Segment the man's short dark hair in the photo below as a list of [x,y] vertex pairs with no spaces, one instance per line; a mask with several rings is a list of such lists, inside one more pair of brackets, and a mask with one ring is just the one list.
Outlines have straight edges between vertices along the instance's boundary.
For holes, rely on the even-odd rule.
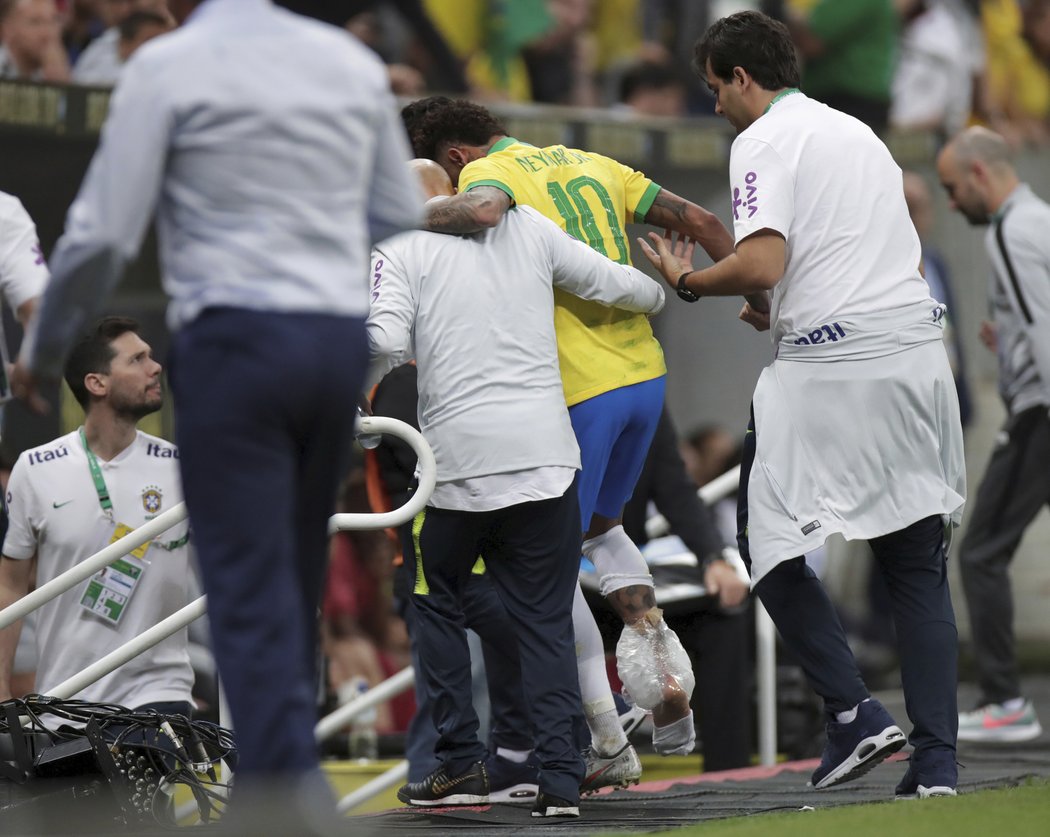
[[423,119],[430,111],[439,109],[452,104],[453,100],[446,96],[438,95],[419,99],[410,103],[402,108],[401,117],[410,140],[421,124]]
[[720,19],[710,26],[695,48],[694,66],[702,78],[706,78],[706,67],[708,60],[715,76],[725,81],[732,80],[734,67],[741,66],[765,91],[800,86],[799,62],[793,41],[785,25],[760,12],[744,11]]
[[111,343],[124,334],[130,332],[138,334],[140,326],[133,318],[110,316],[98,321],[93,328],[76,343],[64,367],[64,377],[74,396],[83,409],[87,410],[90,400],[90,395],[85,387],[84,380],[87,374],[95,373],[108,374],[112,359],[117,355]]
[[652,90],[665,90],[669,88],[685,88],[685,82],[681,75],[675,68],[663,63],[648,61],[644,61],[633,65],[624,72],[620,82],[619,102],[628,102],[636,93]]
[[145,27],[151,25],[167,29],[168,22],[163,16],[155,12],[144,10],[132,11],[118,26],[120,41],[128,42],[133,41]]
[[485,146],[494,135],[505,136],[507,132],[505,126],[485,108],[470,101],[459,99],[455,100],[444,97],[431,97],[411,104],[402,111],[402,116],[406,123],[415,156],[436,160],[442,147],[457,144],[476,146]]

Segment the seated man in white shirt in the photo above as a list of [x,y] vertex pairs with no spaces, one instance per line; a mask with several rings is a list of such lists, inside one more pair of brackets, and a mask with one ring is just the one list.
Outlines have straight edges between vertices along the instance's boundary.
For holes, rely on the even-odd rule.
[[[136,430],[136,422],[162,407],[161,370],[131,319],[107,317],[76,345],[65,368],[66,381],[86,412],[83,427],[19,456],[7,487],[10,521],[0,560],[0,610],[24,596],[34,573],[40,586],[182,500],[177,450],[171,443]],[[98,659],[187,604],[188,560],[188,524],[184,522],[37,610],[38,657],[36,690],[44,695]],[[77,694],[76,698],[174,714],[190,714],[193,677],[188,655],[186,629],[181,630]],[[10,698],[10,674],[21,623],[0,630],[0,700]]]
[[[420,429],[435,452],[438,485],[425,510],[416,517],[403,552],[417,579],[412,594],[422,679],[432,697],[440,767],[423,780],[400,788],[399,800],[418,806],[487,803],[489,784],[470,691],[470,666],[459,593],[479,554],[518,632],[523,686],[531,715],[540,770],[533,817],[577,816],[585,764],[575,746],[573,729],[583,721],[571,617],[582,535],[575,482],[580,460],[561,385],[554,329],[554,285],[585,298],[643,313],[655,313],[663,304],[663,290],[635,268],[616,264],[565,233],[529,206],[510,210],[497,226],[471,236],[453,236],[417,231],[398,236],[374,250],[368,336],[378,375],[414,356],[417,361]],[[439,182],[430,194],[451,194],[451,183],[437,163],[418,161]]]
[[84,85],[111,86],[115,84],[125,63],[140,45],[174,27],[175,22],[167,8],[166,0],[105,0],[102,5],[108,28],[85,48],[73,67],[72,83]]

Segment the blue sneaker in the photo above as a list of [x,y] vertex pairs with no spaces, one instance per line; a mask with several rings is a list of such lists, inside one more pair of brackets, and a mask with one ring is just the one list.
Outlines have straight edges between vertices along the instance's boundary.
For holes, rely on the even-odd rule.
[[953,753],[935,752],[921,754],[917,757],[914,753],[909,760],[906,774],[895,788],[895,799],[927,798],[941,796],[956,796],[956,788],[958,776],[958,766]]
[[820,765],[812,776],[810,785],[818,790],[858,778],[905,745],[906,737],[880,702],[873,698],[859,704],[856,718],[850,724],[831,721],[827,724],[827,740]]
[[619,713],[619,720],[625,735],[629,738],[641,724],[649,718],[649,712],[639,707],[631,706],[625,711]]
[[533,754],[525,763],[518,763],[497,755],[492,755],[487,758],[485,763],[489,778],[489,801],[493,803],[531,803],[536,799],[538,792],[538,766]]

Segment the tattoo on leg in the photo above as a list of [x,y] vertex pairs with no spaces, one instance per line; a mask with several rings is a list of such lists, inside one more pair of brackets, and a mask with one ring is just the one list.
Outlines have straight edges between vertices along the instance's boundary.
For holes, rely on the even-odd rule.
[[641,620],[649,610],[656,606],[655,592],[653,587],[646,585],[632,585],[611,592],[606,598],[616,612],[627,625]]

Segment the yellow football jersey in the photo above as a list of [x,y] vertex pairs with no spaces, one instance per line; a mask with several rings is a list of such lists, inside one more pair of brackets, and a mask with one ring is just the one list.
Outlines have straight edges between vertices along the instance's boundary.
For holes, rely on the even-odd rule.
[[[494,186],[506,192],[514,203],[534,207],[569,233],[620,264],[630,264],[629,246],[625,229],[626,218],[641,222],[661,188],[643,175],[607,157],[558,145],[540,149],[509,137],[496,142],[486,157],[472,162],[461,171],[459,185],[461,193],[478,186]],[[646,316],[604,306],[555,289],[555,321],[562,379],[567,404],[571,406],[608,391],[655,378],[666,373],[663,353]]]

